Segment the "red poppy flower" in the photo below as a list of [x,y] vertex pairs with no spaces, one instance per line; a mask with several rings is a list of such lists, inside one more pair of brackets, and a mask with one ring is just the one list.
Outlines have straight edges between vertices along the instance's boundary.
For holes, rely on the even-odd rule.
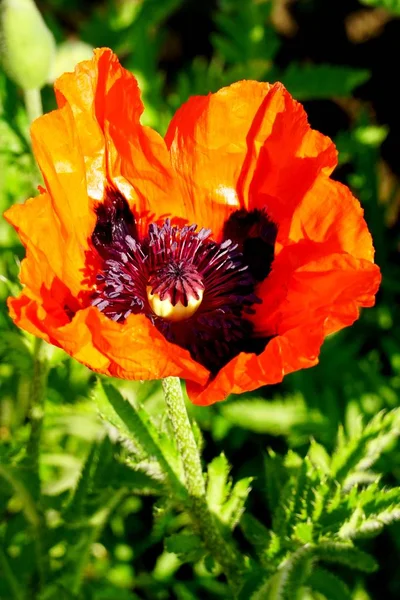
[[347,188],[328,177],[336,164],[336,150],[330,139],[311,129],[303,109],[282,86],[244,80],[205,97],[193,97],[177,111],[164,138],[139,122],[143,109],[135,77],[121,67],[116,56],[109,49],[99,49],[92,60],[80,63],[74,72],[63,75],[54,85],[59,109],[36,120],[32,127],[33,147],[46,184],[39,196],[8,210],[6,217],[17,230],[27,252],[21,268],[22,293],[8,302],[15,324],[59,347],[95,371],[127,379],[154,379],[174,375],[185,379],[191,401],[205,405],[224,399],[230,393],[238,393],[281,381],[285,374],[316,364],[323,337],[353,323],[360,308],[373,305],[380,278],[369,233],[359,204]]

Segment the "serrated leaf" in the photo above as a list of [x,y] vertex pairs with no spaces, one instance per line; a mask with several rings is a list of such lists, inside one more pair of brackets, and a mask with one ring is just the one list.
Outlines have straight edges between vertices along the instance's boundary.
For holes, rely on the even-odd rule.
[[260,399],[244,400],[234,401],[222,406],[220,410],[224,417],[231,423],[235,425],[257,433],[269,433],[273,435],[288,435],[295,426],[311,421],[317,423],[321,423],[324,419],[322,415],[316,411],[308,411],[301,398],[294,398],[286,401],[268,401]]
[[324,474],[328,474],[330,466],[330,457],[328,453],[324,447],[320,444],[314,440],[311,440],[310,448],[307,455],[312,464],[320,469]]
[[210,510],[216,514],[219,514],[220,510],[228,495],[231,487],[228,481],[229,472],[230,468],[227,460],[224,454],[221,455],[213,459],[211,463],[208,466],[207,489],[206,493],[207,495],[207,500]]
[[249,513],[245,512],[240,521],[240,526],[245,537],[260,556],[260,560],[262,560],[262,555],[267,549],[270,542],[271,532],[259,521]]
[[264,460],[264,469],[266,480],[266,491],[267,501],[269,508],[272,513],[277,509],[280,504],[282,490],[288,478],[288,473],[284,466],[282,457],[271,450],[269,450],[267,455]]
[[163,484],[154,472],[142,470],[141,465],[135,465],[129,466],[129,463],[125,464],[121,464],[117,462],[113,465],[112,470],[113,475],[110,484],[114,486],[116,489],[120,486],[124,486],[132,493],[138,495],[157,495],[162,493],[165,489]]
[[235,484],[227,500],[220,511],[220,515],[221,521],[227,524],[230,528],[234,528],[239,521],[244,511],[244,506],[251,489],[251,483],[253,480],[252,476],[240,480]]
[[371,556],[352,545],[339,542],[323,542],[316,547],[315,553],[318,558],[323,561],[339,564],[368,573],[374,572],[378,566],[375,560]]
[[339,441],[337,448],[332,458],[331,471],[332,477],[342,483],[355,470],[366,470],[370,468],[379,457],[391,441],[399,436],[399,421],[400,413],[398,408],[387,413],[382,412],[378,414],[371,420],[360,434],[348,440],[342,437]]
[[310,546],[306,545],[292,554],[285,562],[278,572],[278,584],[275,589],[275,595],[270,597],[275,599],[281,598],[284,600],[293,600],[304,583],[311,573],[312,561],[314,553],[314,548]]
[[[143,409],[137,409],[124,399],[118,390],[110,384],[99,381],[94,392],[94,396],[101,416],[115,427],[123,438],[132,440],[134,444],[138,444],[148,456],[157,461],[169,484],[174,486],[174,489],[185,496],[184,489],[176,474],[164,454],[160,439],[161,438]],[[168,445],[168,451],[170,451],[170,445]]]
[[299,541],[303,544],[307,544],[313,542],[313,533],[314,529],[312,521],[305,523],[298,523],[294,526],[292,536],[295,539]]
[[307,586],[313,590],[323,595],[328,600],[352,600],[352,596],[348,588],[344,582],[335,575],[321,567],[317,566],[313,570],[306,582]]
[[200,536],[190,533],[179,533],[169,536],[165,541],[165,547],[168,552],[176,554],[182,562],[196,562],[203,557],[205,553]]
[[300,101],[338,97],[346,97],[350,96],[354,89],[369,79],[370,75],[369,71],[362,69],[356,69],[348,67],[328,65],[302,65],[292,62],[286,71],[280,75],[280,80],[294,97]]

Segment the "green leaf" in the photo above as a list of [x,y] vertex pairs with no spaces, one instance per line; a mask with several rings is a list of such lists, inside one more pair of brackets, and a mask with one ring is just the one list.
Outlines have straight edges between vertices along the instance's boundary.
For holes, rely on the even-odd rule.
[[21,501],[23,508],[24,515],[27,520],[34,528],[38,528],[41,524],[41,516],[37,506],[36,502],[39,497],[39,483],[37,475],[32,469],[2,463],[0,466],[0,478],[3,478],[11,487],[13,491],[17,494]]
[[221,9],[215,15],[214,20],[220,33],[210,35],[212,42],[221,57],[229,64],[244,64],[253,59],[272,60],[279,49],[280,41],[274,29],[268,22],[272,8],[272,3],[268,0],[260,0],[256,2],[249,0],[225,0],[221,5]]
[[311,573],[312,562],[312,558],[314,554],[314,547],[306,545],[291,554],[291,555],[280,568],[278,572],[278,583],[275,588],[274,593],[271,598],[286,600],[292,600],[297,597],[298,592]]
[[78,482],[74,490],[72,491],[70,500],[65,510],[65,518],[67,519],[72,515],[74,519],[78,519],[82,517],[84,513],[84,505],[91,490],[92,480],[92,473],[95,460],[98,454],[98,444],[93,444],[90,449],[88,456],[84,464],[79,477]]
[[386,413],[382,412],[378,414],[371,420],[360,434],[348,440],[342,437],[339,441],[338,446],[332,458],[331,471],[332,477],[342,483],[355,469],[360,471],[369,469],[378,459],[384,451],[390,442],[399,437],[400,429],[400,412],[398,408]]
[[171,553],[175,553],[182,562],[196,562],[204,556],[205,551],[200,537],[191,533],[177,533],[179,534],[174,534],[165,539],[165,544],[166,550]]
[[[101,417],[116,428],[122,439],[130,441],[133,445],[132,450],[134,454],[137,444],[145,454],[157,462],[168,483],[173,486],[175,490],[185,497],[184,489],[176,474],[165,456],[163,449],[160,443],[160,436],[151,422],[144,409],[137,409],[124,399],[118,390],[109,383],[99,381],[94,392],[94,398],[97,404]],[[170,445],[168,442],[168,451],[170,451]]]
[[222,406],[220,410],[223,415],[230,423],[242,428],[259,433],[269,433],[273,435],[287,435],[297,426],[312,422],[312,423],[319,424],[323,423],[324,418],[319,412],[308,410],[302,398],[295,397],[285,401],[268,401],[260,399],[244,400],[233,401]]
[[0,357],[6,357],[8,362],[17,368],[18,372],[27,375],[31,373],[33,366],[33,358],[28,346],[27,339],[16,330],[10,331],[2,331],[0,338]]
[[328,600],[352,600],[352,596],[348,588],[344,582],[335,575],[320,566],[315,567],[307,580],[306,585],[323,596]]
[[314,440],[311,440],[310,448],[307,454],[308,458],[314,466],[319,468],[324,474],[328,474],[330,466],[330,457],[328,453],[325,448]]
[[227,460],[224,454],[221,455],[213,459],[211,463],[208,466],[207,490],[206,491],[208,504],[211,511],[218,515],[222,506],[225,501],[230,490],[230,485],[228,481],[229,472],[230,468]]
[[350,96],[354,89],[369,79],[370,75],[369,71],[362,69],[356,69],[347,67],[327,65],[322,64],[318,65],[302,65],[292,62],[286,71],[280,75],[280,80],[288,90],[297,100],[302,101],[314,99],[328,99],[334,97],[346,97]]
[[227,500],[223,506],[220,515],[222,522],[226,523],[230,528],[234,528],[239,521],[244,511],[244,506],[251,489],[251,483],[253,480],[252,476],[240,480],[235,484]]
[[361,3],[365,5],[374,7],[378,8],[382,8],[386,9],[391,12],[395,15],[400,15],[400,0],[360,0]]
[[249,513],[245,512],[242,516],[240,522],[240,526],[245,537],[255,549],[259,556],[260,560],[262,560],[262,555],[266,550],[270,542],[271,534],[269,530],[257,519]]
[[276,509],[280,506],[281,494],[283,488],[288,478],[288,473],[283,463],[283,458],[270,449],[269,450],[267,455],[264,460],[264,468],[266,480],[266,493],[268,505],[271,512],[274,513]]
[[378,567],[376,561],[368,554],[360,550],[353,545],[339,542],[323,542],[318,545],[315,550],[315,554],[321,561],[330,562],[343,565],[368,573],[374,572]]

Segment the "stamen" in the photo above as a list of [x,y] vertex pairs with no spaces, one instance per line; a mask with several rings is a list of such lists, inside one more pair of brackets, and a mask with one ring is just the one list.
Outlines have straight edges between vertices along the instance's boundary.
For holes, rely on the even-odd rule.
[[[135,219],[126,201],[119,192],[108,191],[103,205],[98,208],[96,226],[92,236],[93,245],[103,260],[102,270],[97,276],[91,303],[114,321],[123,322],[133,313],[144,313],[168,340],[188,350],[194,359],[214,373],[241,351],[250,351],[253,332],[251,323],[245,316],[253,311],[253,304],[261,302],[254,292],[255,282],[262,279],[270,270],[277,228],[262,211],[236,211],[225,224],[224,235],[230,237],[219,244],[211,240],[211,231],[203,228],[197,230],[197,225],[174,226],[168,218],[162,225],[152,223],[145,238],[139,239]],[[253,256],[254,247],[259,256]]]
[[244,261],[249,267],[251,273],[256,281],[262,281],[267,277],[270,271],[274,256],[274,250],[277,233],[277,228],[276,224],[272,222],[264,210],[257,209],[250,211],[243,209],[233,212],[224,225],[224,237],[234,240],[237,244],[244,257]]

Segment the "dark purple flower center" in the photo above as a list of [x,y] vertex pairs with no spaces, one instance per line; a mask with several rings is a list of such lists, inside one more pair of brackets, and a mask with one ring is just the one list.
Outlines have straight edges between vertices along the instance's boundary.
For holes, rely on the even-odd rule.
[[168,340],[187,349],[194,358],[214,373],[241,351],[251,351],[252,324],[246,317],[252,310],[252,304],[260,302],[254,291],[255,284],[269,273],[273,256],[276,228],[262,211],[236,211],[226,222],[224,232],[226,238],[221,244],[211,240],[211,231],[194,225],[176,226],[167,218],[162,225],[151,224],[145,237],[139,238],[134,217],[126,201],[118,191],[108,190],[104,203],[97,208],[97,222],[92,237],[93,244],[102,260],[102,270],[97,276],[97,283],[92,298],[92,304],[113,320],[121,323],[131,314],[144,313]]

